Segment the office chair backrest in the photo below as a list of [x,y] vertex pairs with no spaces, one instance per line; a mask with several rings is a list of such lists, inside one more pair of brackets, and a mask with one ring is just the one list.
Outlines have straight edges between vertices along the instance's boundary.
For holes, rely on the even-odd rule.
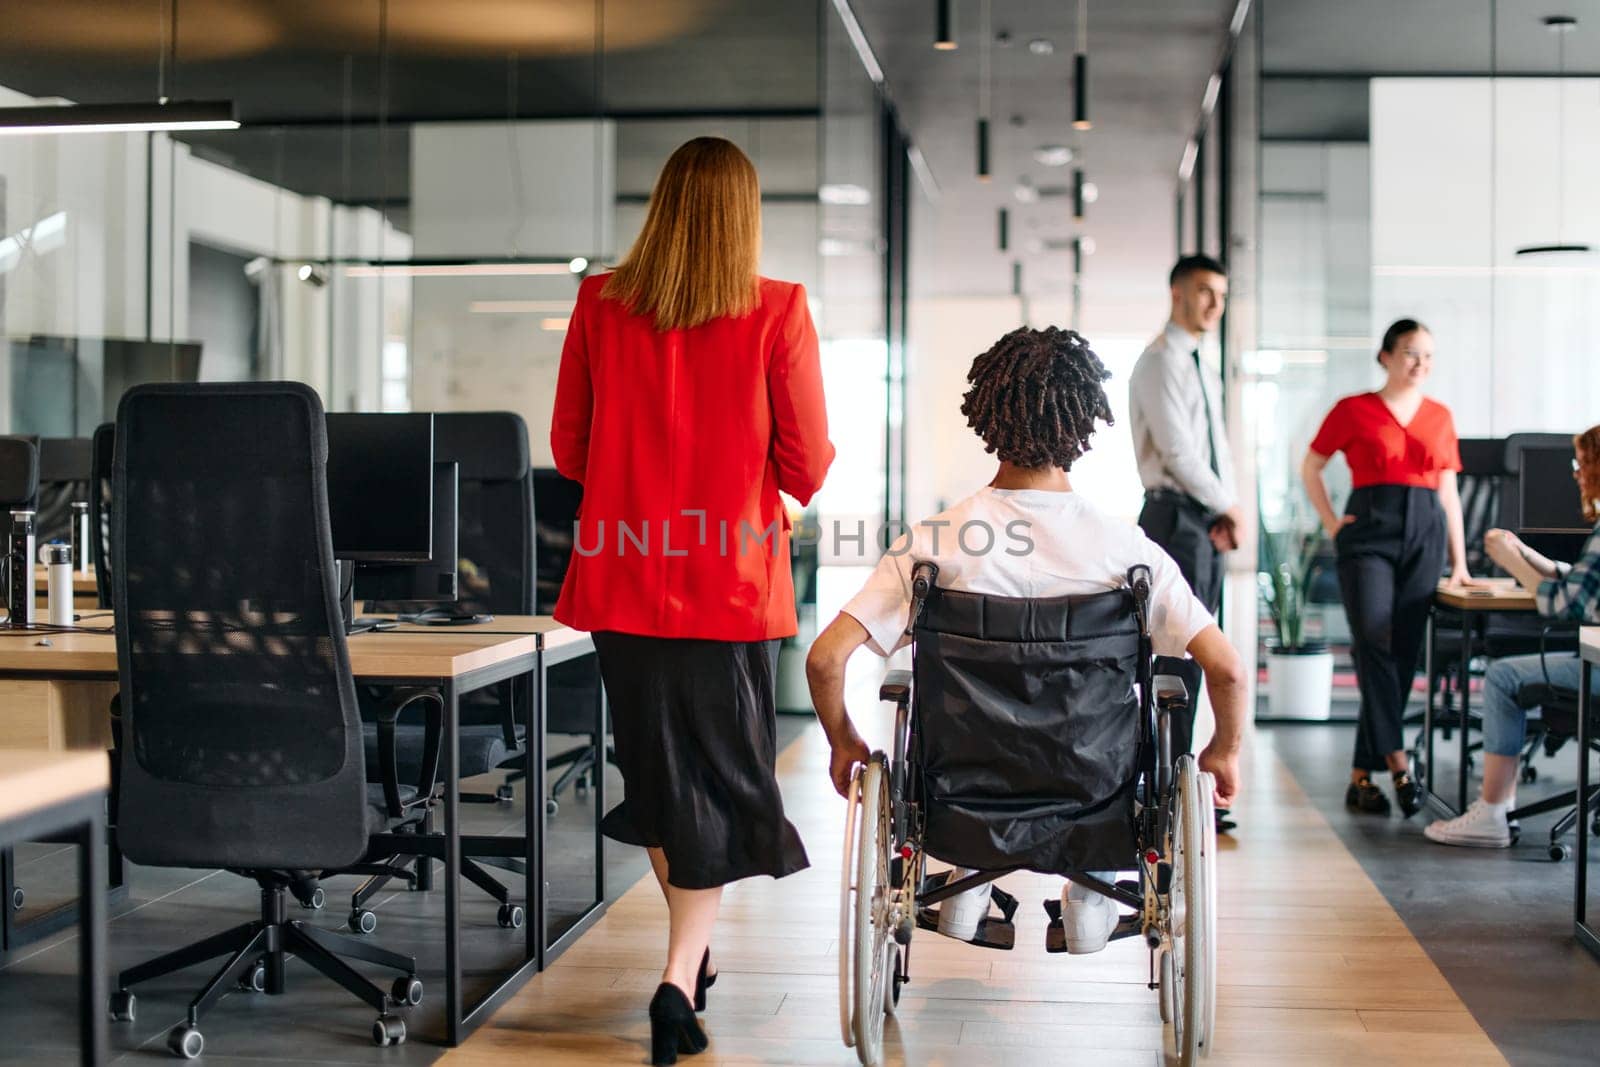
[[458,611],[522,615],[533,614],[535,573],[533,541],[534,509],[526,424],[520,415],[508,412],[435,413],[435,461],[459,463],[458,537],[460,562]]
[[1472,438],[1459,440],[1462,469],[1457,479],[1462,507],[1468,566],[1473,574],[1484,574],[1492,566],[1483,547],[1484,535],[1497,524],[1505,485],[1509,473],[1505,466],[1505,442],[1501,439],[1483,439]]
[[1136,685],[1147,669],[1149,652],[1128,590],[1086,596],[1022,599],[935,589],[928,599],[914,631],[914,725],[929,852],[949,862],[985,870],[1011,864],[1054,873],[1125,866],[1134,848],[1132,808],[1139,769],[1140,701]]
[[[30,438],[19,436],[0,437],[0,508],[10,509],[30,507],[37,495],[39,477],[37,447]],[[4,517],[9,531],[9,518]]]
[[98,604],[101,609],[112,608],[110,545],[114,456],[115,444],[115,423],[104,423],[97,428],[92,438],[92,460],[88,494],[92,562],[95,566]]
[[552,614],[560,593],[573,551],[575,526],[583,494],[582,485],[563,476],[553,468],[537,468],[533,471],[536,529],[537,609],[539,614]]
[[314,391],[297,383],[135,386],[120,401],[116,431],[111,552],[124,743],[120,795],[120,841],[128,857],[139,863],[243,869],[315,869],[348,865],[363,853],[367,840],[363,750],[333,562],[325,477],[327,446],[323,409]]

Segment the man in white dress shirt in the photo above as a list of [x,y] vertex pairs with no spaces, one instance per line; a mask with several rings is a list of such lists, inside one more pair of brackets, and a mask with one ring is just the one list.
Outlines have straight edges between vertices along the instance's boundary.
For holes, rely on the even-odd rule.
[[[1170,274],[1171,318],[1138,360],[1129,381],[1130,418],[1139,473],[1146,494],[1138,525],[1174,559],[1198,599],[1213,615],[1219,610],[1224,573],[1222,554],[1237,549],[1243,517],[1238,504],[1231,457],[1222,416],[1220,376],[1200,356],[1203,337],[1218,327],[1225,308],[1227,292],[1226,268],[1204,254],[1180,257]],[[1190,750],[1192,723],[1174,724],[1174,751]],[[1184,671],[1191,693],[1198,692],[1199,670]]]

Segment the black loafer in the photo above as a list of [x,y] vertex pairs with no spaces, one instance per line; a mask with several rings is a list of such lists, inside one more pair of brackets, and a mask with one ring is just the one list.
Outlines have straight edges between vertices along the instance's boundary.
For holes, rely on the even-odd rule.
[[1345,806],[1349,811],[1387,816],[1391,810],[1391,805],[1386,795],[1371,783],[1370,778],[1364,778],[1350,784],[1345,797]]
[[1408,818],[1417,813],[1423,805],[1422,789],[1408,772],[1394,772],[1392,776],[1393,786],[1403,817]]

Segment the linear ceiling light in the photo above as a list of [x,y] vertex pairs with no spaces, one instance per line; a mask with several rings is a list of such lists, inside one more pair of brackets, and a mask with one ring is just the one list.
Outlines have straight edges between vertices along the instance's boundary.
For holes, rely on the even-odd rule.
[[348,277],[357,278],[389,276],[426,277],[550,276],[581,274],[588,262],[580,257],[571,261],[551,262],[481,262],[459,261],[375,261],[346,265],[342,268]]
[[954,0],[935,0],[936,12],[936,25],[933,46],[936,50],[947,51],[957,50],[958,44],[955,35],[953,12]]
[[0,135],[23,135],[65,133],[207,130],[232,130],[241,127],[234,115],[233,104],[227,101],[192,102],[37,106],[0,108]]

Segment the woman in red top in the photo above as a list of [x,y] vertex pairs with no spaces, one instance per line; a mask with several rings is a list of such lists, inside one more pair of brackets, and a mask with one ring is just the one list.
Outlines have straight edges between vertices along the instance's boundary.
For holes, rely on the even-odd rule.
[[[1387,329],[1378,358],[1388,375],[1381,390],[1345,397],[1327,414],[1303,462],[1301,473],[1308,494],[1336,548],[1342,597],[1352,635],[1352,652],[1361,699],[1354,759],[1346,805],[1351,810],[1387,815],[1390,801],[1371,781],[1371,772],[1388,769],[1404,816],[1409,817],[1421,807],[1421,790],[1410,774],[1403,741],[1403,715],[1418,665],[1427,614],[1448,549],[1453,582],[1468,582],[1461,508],[1456,478],[1462,464],[1450,409],[1422,395],[1422,386],[1431,371],[1433,335],[1414,319],[1401,319]],[[1351,471],[1353,490],[1341,517],[1332,505],[1321,473],[1333,454],[1343,451]]]
[[674,152],[657,180],[645,224],[628,257],[611,273],[582,284],[563,349],[550,434],[556,467],[584,488],[574,553],[555,612],[557,620],[593,633],[612,716],[626,799],[604,821],[608,836],[647,848],[670,910],[667,967],[650,1008],[654,1064],[707,1047],[696,1017],[711,979],[708,944],[724,883],[756,875],[785,876],[809,864],[798,834],[785,817],[776,777],[774,673],[778,639],[797,633],[787,515],[779,491],[806,503],[818,489],[835,453],[827,432],[817,340],[802,286],[758,277],[760,206],[756,170],[737,146],[719,138],[695,138]]

